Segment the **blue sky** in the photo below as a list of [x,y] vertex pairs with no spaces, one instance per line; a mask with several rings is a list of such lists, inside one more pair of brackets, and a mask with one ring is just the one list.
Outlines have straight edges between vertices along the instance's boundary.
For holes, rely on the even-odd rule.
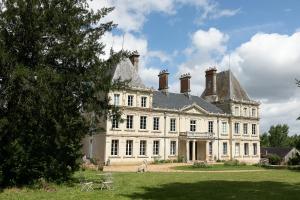
[[122,48],[130,50],[138,50],[141,55],[140,69],[139,73],[146,84],[150,87],[158,88],[157,74],[163,69],[168,69],[170,73],[170,90],[177,93],[179,89],[178,77],[184,73],[192,73],[191,88],[193,94],[200,95],[204,88],[204,70],[215,65],[219,71],[228,69],[230,64],[230,68],[236,76],[252,98],[261,102],[261,132],[267,131],[272,124],[285,123],[290,126],[290,134],[300,133],[300,122],[295,120],[300,113],[300,89],[295,86],[295,78],[300,78],[300,1],[295,0],[174,0],[95,0],[89,4],[94,9],[98,9],[104,6],[114,6],[115,10],[103,20],[112,20],[118,24],[118,28],[104,36],[102,40],[107,46],[107,53],[112,46],[116,51]]

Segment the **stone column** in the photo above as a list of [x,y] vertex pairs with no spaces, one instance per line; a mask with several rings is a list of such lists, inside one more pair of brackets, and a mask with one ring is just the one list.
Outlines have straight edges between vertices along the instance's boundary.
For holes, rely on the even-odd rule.
[[196,160],[195,155],[196,157],[196,142],[197,141],[193,140],[193,147],[192,156],[192,160],[195,161]]
[[209,141],[206,141],[206,161],[209,161]]
[[186,162],[189,162],[189,140],[186,140]]

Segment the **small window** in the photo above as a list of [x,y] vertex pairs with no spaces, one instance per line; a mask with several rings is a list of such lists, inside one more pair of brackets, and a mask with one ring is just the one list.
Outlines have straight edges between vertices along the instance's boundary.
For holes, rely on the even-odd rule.
[[120,94],[114,94],[114,105],[116,106],[120,105]]
[[147,125],[147,117],[145,116],[141,116],[140,119],[140,129],[146,129]]
[[190,120],[190,130],[191,132],[195,132],[196,130],[196,120]]
[[126,126],[127,129],[132,129],[133,127],[133,115],[127,115],[127,119]]
[[126,155],[128,156],[132,156],[133,142],[133,140],[127,140],[126,143]]
[[256,124],[252,124],[252,135],[256,135]]
[[224,142],[223,145],[223,155],[227,155],[227,142]]
[[253,155],[257,155],[257,143],[253,143]]
[[213,151],[212,146],[212,142],[209,142],[209,155],[212,155],[212,149]]
[[256,109],[254,107],[252,110],[252,117],[256,117]]
[[170,131],[174,131],[172,132],[176,131],[176,119],[175,118],[171,118],[170,121]]
[[244,116],[247,117],[248,115],[248,109],[246,108],[242,109],[244,110]]
[[235,143],[235,154],[236,156],[240,156],[240,143]]
[[112,117],[112,128],[119,128],[119,122],[116,116],[114,114]]
[[208,131],[209,133],[213,133],[213,121],[209,121],[208,124]]
[[223,134],[227,134],[227,122],[222,122],[222,130]]
[[117,140],[112,140],[111,147],[111,155],[116,156],[118,155],[118,145],[119,141]]
[[159,141],[153,141],[153,155],[159,155]]
[[159,130],[159,117],[154,117],[153,120],[153,130]]
[[243,134],[247,135],[248,133],[248,125],[249,124],[245,123],[243,125]]
[[249,144],[248,143],[244,143],[244,155],[247,156],[249,155]]
[[176,141],[171,141],[170,144],[170,155],[176,155]]
[[141,97],[141,107],[147,107],[147,97]]
[[133,95],[128,95],[128,104],[126,105],[130,106],[133,106]]
[[239,123],[235,123],[234,126],[234,132],[235,134],[239,134],[240,132],[240,124]]
[[146,140],[141,140],[140,143],[140,155],[145,156],[146,154]]

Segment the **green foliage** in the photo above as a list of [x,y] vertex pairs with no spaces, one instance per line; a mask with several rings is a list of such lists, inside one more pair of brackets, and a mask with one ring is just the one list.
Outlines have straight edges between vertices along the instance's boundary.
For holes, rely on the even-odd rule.
[[297,154],[295,156],[290,158],[288,162],[288,165],[300,165],[300,157],[299,153],[295,153]]
[[274,154],[270,154],[266,157],[269,159],[269,164],[274,165],[280,165],[281,161],[281,159],[278,155]]
[[208,163],[204,162],[200,161],[201,162],[194,162],[192,166],[194,168],[210,168],[213,166],[206,164]]
[[[112,53],[111,58],[105,61],[99,58],[103,51],[104,45],[98,41],[103,34],[116,26],[112,22],[99,23],[103,17],[113,10],[112,8],[104,8],[96,12],[90,11],[86,0],[50,0],[32,1],[22,0],[3,0],[0,10],[0,77],[1,81],[0,94],[0,158],[1,186],[30,184],[43,177],[46,181],[63,181],[70,178],[73,172],[79,168],[81,155],[81,140],[89,131],[92,119],[95,124],[102,118],[112,114],[120,115],[119,110],[108,105],[109,99],[104,96],[109,90],[125,86],[121,83],[112,83],[110,73],[111,67],[118,63],[127,53],[122,52]],[[94,118],[84,117],[83,113],[93,113]],[[109,113],[111,109],[115,113]]]
[[288,133],[289,127],[285,124],[283,125],[281,125],[271,126],[269,132],[269,142],[271,147],[284,147],[288,145]]
[[269,145],[269,137],[267,133],[263,133],[260,137],[260,145],[263,147],[268,147]]
[[239,160],[233,159],[235,160],[229,160],[224,162],[224,166],[244,166],[247,164],[244,162],[240,162]]

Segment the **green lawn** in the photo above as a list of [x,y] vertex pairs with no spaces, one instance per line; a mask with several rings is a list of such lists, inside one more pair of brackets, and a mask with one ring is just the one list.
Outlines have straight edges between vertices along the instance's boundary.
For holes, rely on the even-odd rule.
[[[6,189],[0,192],[0,199],[10,200],[11,199],[34,199],[38,200],[45,199],[57,199],[61,200],[72,199],[101,199],[105,200],[114,199],[152,199],[156,200],[167,199],[185,199],[189,200],[196,199],[220,199],[224,200],[229,199],[235,199],[248,200],[246,199],[265,200],[269,199],[276,200],[295,200],[300,198],[300,172],[284,170],[266,170],[262,172],[248,172],[234,173],[230,172],[218,173],[139,173],[114,173],[115,190],[111,191],[103,191],[97,190],[90,192],[81,192],[78,184],[75,179],[73,184],[54,185],[56,191],[48,192],[43,190],[23,188],[24,189]],[[92,171],[88,171],[84,173],[91,179],[96,177],[97,172]]]
[[174,169],[179,170],[183,170],[200,171],[219,171],[236,170],[264,170],[264,168],[259,167],[251,165],[247,165],[241,166],[243,165],[237,166],[225,166],[222,164],[217,164],[213,165],[209,165],[211,166],[207,168],[199,168],[192,166],[194,165],[184,166],[180,166],[174,167]]

